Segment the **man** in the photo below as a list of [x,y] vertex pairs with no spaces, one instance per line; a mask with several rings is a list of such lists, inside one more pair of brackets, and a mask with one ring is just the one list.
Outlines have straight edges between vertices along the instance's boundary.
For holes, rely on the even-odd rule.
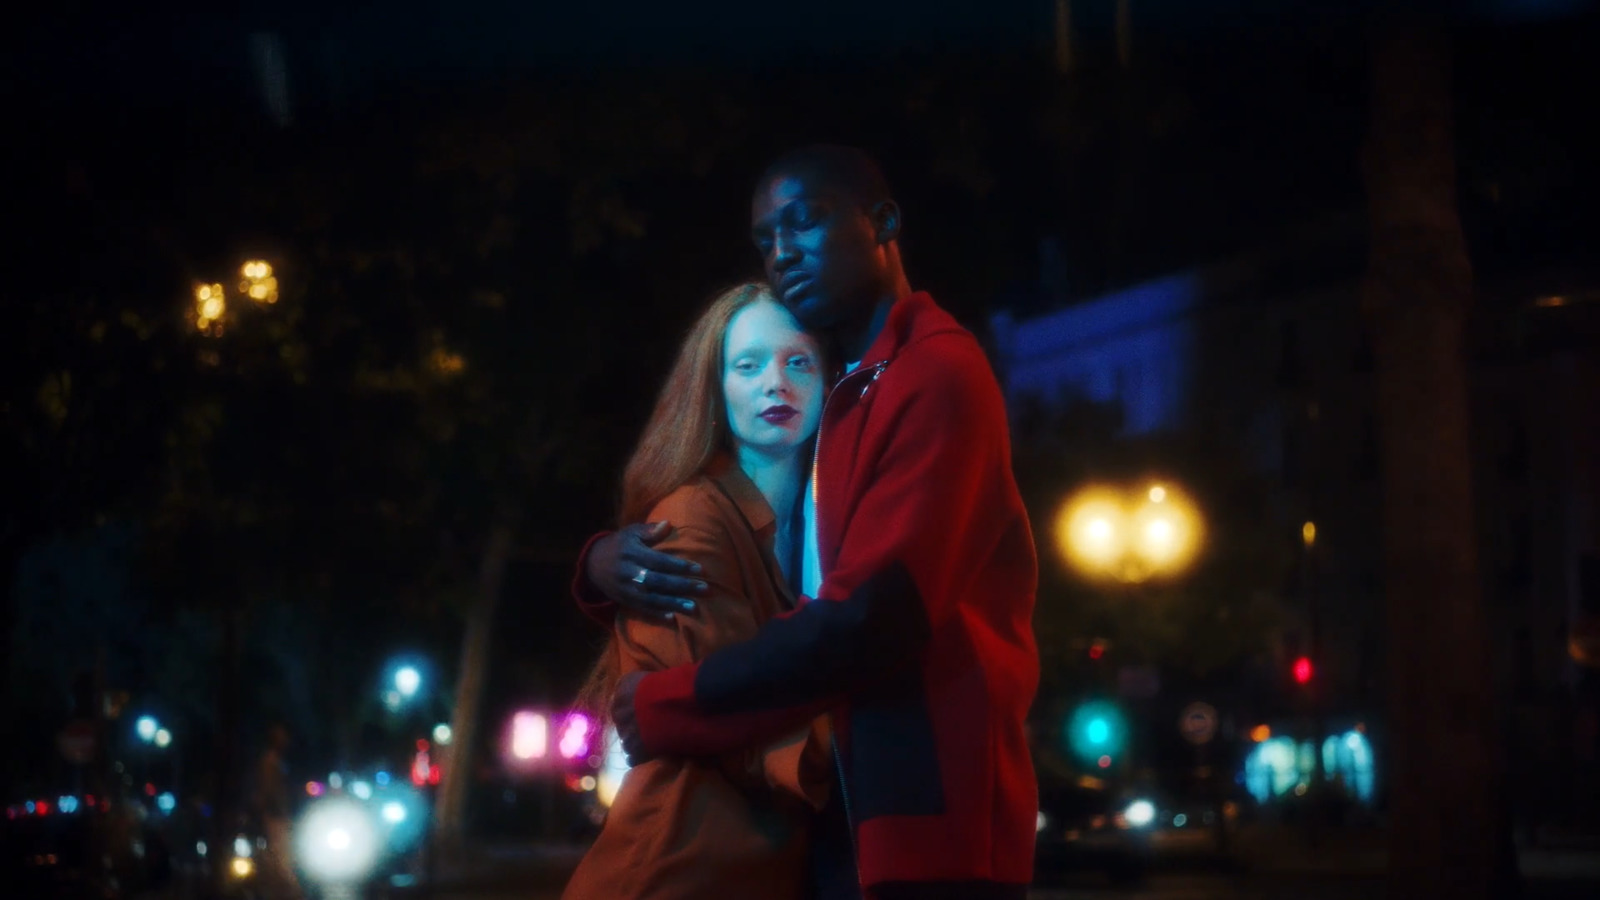
[[267,845],[259,873],[268,896],[276,900],[297,900],[303,895],[294,869],[291,842],[291,814],[286,755],[291,743],[289,730],[281,723],[269,727],[266,745],[256,764],[250,805],[263,830]]
[[[834,724],[837,804],[855,858],[857,882],[874,898],[1023,898],[1031,874],[1038,796],[1023,724],[1037,685],[1038,661],[1030,623],[1038,572],[1028,521],[1011,472],[1009,438],[1001,394],[978,342],[926,294],[911,291],[900,261],[901,214],[875,164],[859,150],[820,145],[791,153],[770,166],[753,193],[752,233],[774,291],[807,329],[822,337],[846,369],[824,407],[808,501],[803,593],[816,599],[764,627],[753,640],[711,654],[698,664],[628,678],[620,687],[613,715],[629,756],[712,755],[759,745],[826,711]],[[629,608],[688,612],[695,585],[689,565],[648,548],[663,532],[658,523],[600,537],[587,550],[578,595],[591,607],[604,602],[595,591]],[[825,870],[820,894],[835,897]],[[826,855],[830,830],[818,834]]]

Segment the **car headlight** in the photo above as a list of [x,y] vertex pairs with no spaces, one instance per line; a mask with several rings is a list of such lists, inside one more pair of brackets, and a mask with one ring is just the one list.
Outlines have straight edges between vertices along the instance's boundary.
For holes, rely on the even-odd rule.
[[1156,811],[1154,806],[1150,801],[1141,799],[1129,804],[1124,813],[1124,818],[1131,827],[1139,828],[1147,826],[1154,820]]
[[296,846],[300,860],[308,875],[322,883],[340,883],[359,880],[368,874],[377,860],[380,847],[380,838],[371,814],[362,805],[343,799],[331,799],[312,804],[299,823],[296,836]]

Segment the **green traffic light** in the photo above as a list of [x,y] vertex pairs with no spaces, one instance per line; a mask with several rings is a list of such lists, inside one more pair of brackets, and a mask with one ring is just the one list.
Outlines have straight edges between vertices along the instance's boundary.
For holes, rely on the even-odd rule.
[[1104,767],[1100,759],[1118,754],[1123,748],[1127,733],[1125,718],[1120,710],[1113,704],[1103,701],[1093,701],[1076,708],[1068,720],[1065,736],[1068,747],[1087,764]]

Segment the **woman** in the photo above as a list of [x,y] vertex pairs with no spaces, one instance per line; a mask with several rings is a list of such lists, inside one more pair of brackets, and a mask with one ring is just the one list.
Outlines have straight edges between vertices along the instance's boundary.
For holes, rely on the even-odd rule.
[[[709,590],[694,610],[664,621],[619,611],[609,643],[583,691],[584,705],[605,714],[618,680],[628,672],[669,668],[754,635],[762,622],[795,605],[802,548],[801,496],[825,394],[819,347],[762,284],[750,283],[722,294],[693,326],[624,475],[621,522],[668,521],[675,529],[657,548],[700,564]],[[603,830],[567,885],[564,900],[662,900],[716,897],[800,898],[806,896],[806,837],[811,814],[826,800],[826,726],[820,723],[766,750],[723,759],[657,759],[630,770],[613,803]]]

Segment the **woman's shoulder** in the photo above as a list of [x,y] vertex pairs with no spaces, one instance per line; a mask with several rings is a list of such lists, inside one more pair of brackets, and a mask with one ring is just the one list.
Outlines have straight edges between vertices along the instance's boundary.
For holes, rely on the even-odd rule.
[[678,528],[686,527],[707,530],[715,530],[730,519],[736,512],[714,480],[706,474],[699,474],[652,506],[648,519],[653,522],[668,521]]

